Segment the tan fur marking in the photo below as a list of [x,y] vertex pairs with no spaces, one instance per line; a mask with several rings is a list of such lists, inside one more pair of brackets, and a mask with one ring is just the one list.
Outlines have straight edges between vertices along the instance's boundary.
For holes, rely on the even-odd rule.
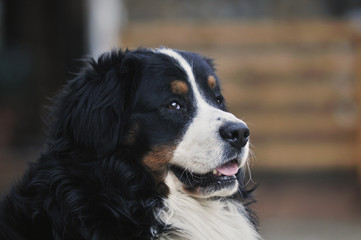
[[168,146],[164,145],[162,146],[158,146],[156,147],[144,157],[143,161],[145,165],[149,167],[153,172],[163,171],[166,167],[171,159],[172,159],[175,148],[174,146]]
[[208,84],[212,89],[216,87],[216,80],[214,76],[210,75],[208,78]]
[[154,148],[143,158],[143,163],[149,168],[150,172],[154,178],[158,191],[165,196],[169,194],[169,188],[164,182],[166,176],[168,163],[169,163],[173,156],[173,153],[175,149],[175,146],[171,146],[163,145],[162,146],[158,146]]
[[188,87],[186,83],[182,81],[178,80],[174,80],[176,81],[171,82],[171,91],[176,94],[182,95],[187,93],[188,91]]

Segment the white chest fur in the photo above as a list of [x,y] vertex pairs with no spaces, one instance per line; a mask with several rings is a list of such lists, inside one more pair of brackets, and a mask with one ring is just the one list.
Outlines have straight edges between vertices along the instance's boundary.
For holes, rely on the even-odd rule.
[[261,239],[251,223],[250,223],[245,215],[245,210],[242,204],[234,201],[226,201],[196,199],[176,190],[174,190],[165,201],[166,208],[157,215],[164,223],[172,225],[175,230],[162,235],[157,239],[166,240],[174,239],[201,240],[231,240],[235,239],[240,240],[254,240]]

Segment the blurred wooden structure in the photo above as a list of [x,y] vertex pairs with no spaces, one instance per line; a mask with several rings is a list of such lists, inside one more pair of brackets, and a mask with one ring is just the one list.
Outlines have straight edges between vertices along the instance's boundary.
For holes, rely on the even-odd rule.
[[357,34],[348,22],[332,21],[247,22],[213,22],[139,22],[128,25],[122,36],[122,46],[132,48],[140,46],[149,47],[163,46],[194,51],[216,59],[218,74],[223,82],[223,88],[230,110],[249,124],[256,157],[255,165],[260,169],[291,169],[295,170],[326,169],[361,169],[361,133],[360,129],[361,83],[361,41],[357,41]]

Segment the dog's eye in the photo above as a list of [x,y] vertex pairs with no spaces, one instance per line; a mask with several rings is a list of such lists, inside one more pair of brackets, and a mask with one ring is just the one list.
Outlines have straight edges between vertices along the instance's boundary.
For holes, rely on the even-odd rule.
[[167,107],[168,109],[173,110],[180,110],[181,109],[181,105],[177,102],[176,101],[172,101]]
[[217,98],[216,96],[216,101],[218,105],[220,105],[224,102],[223,101],[222,97],[218,96]]

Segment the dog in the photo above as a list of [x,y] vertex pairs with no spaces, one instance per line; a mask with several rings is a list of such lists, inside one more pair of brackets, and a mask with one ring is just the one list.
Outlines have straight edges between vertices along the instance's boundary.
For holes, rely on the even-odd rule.
[[3,200],[0,209],[0,238],[5,240],[80,239],[103,240],[118,239],[197,239],[242,239],[253,240],[260,239],[254,214],[248,206],[253,200],[250,196],[251,190],[246,189],[245,170],[249,156],[249,130],[246,123],[228,112],[221,92],[219,79],[215,72],[213,60],[194,53],[161,47],[157,49],[114,50],[95,59],[87,60],[87,65],[72,80],[68,82],[54,100],[50,113],[48,139],[37,162],[30,164],[28,171]]

